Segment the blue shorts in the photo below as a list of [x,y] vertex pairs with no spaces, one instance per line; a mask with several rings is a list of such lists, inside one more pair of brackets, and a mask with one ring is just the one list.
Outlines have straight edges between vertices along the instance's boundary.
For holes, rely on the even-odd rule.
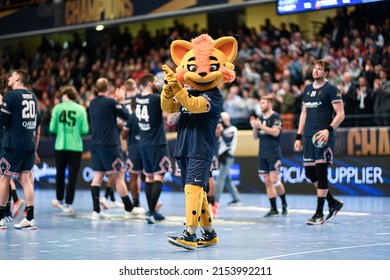
[[181,170],[181,174],[182,188],[188,184],[200,186],[205,188],[208,184],[209,179],[211,162],[204,160],[192,158],[179,158],[177,161]]
[[259,167],[258,174],[261,175],[268,174],[275,171],[279,172],[279,169],[281,165],[281,159],[279,158],[270,158],[266,159],[259,159]]
[[335,144],[335,135],[331,134],[326,145],[324,147],[320,148],[315,147],[312,142],[312,137],[305,137],[304,142],[303,158],[304,162],[303,166],[314,166],[318,163],[325,163],[332,164],[333,162],[333,152]]
[[113,173],[124,172],[125,166],[123,159],[123,154],[120,148],[116,146],[112,147],[105,147],[101,146],[91,145],[90,150],[91,148],[91,163],[93,171],[97,171],[104,172],[108,174]]
[[172,172],[171,162],[168,157],[167,150],[167,145],[159,145],[157,146],[148,146],[140,147],[140,153],[144,170],[144,174],[147,176],[162,174],[166,172]]
[[17,176],[23,172],[30,172],[34,166],[35,156],[35,151],[33,150],[28,151],[24,150],[19,150],[8,148],[2,148],[0,156],[0,174],[12,176]]
[[133,145],[128,147],[126,165],[126,171],[133,174],[139,174],[142,170],[143,169],[142,162],[141,158],[139,145]]

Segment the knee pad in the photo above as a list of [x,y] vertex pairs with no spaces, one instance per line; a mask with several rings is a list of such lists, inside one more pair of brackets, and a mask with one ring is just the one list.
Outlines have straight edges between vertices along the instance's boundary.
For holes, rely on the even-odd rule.
[[328,189],[327,169],[328,165],[329,164],[324,163],[320,164],[317,164],[316,167],[316,174],[318,181],[317,189]]
[[305,166],[305,170],[306,178],[307,178],[313,183],[317,182],[316,170],[316,166]]

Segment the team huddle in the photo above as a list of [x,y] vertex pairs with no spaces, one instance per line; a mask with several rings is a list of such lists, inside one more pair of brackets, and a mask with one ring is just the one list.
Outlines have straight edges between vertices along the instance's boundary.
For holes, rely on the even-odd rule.
[[[228,36],[214,40],[204,33],[191,41],[175,40],[171,43],[171,57],[176,66],[175,71],[164,65],[165,76],[161,94],[157,76],[146,73],[140,80],[138,86],[132,78],[115,90],[115,96],[110,97],[109,81],[102,77],[96,81],[96,97],[91,101],[88,111],[77,103],[77,90],[69,85],[61,91],[61,102],[54,107],[50,124],[50,132],[56,134],[55,157],[57,170],[56,179],[56,199],[52,200],[52,205],[67,213],[74,212],[72,207],[83,148],[82,136],[91,133],[91,143],[90,147],[93,178],[91,185],[92,209],[91,220],[98,220],[110,217],[101,208],[109,208],[114,199],[112,188],[116,190],[122,201],[116,204],[124,208],[123,218],[144,218],[150,225],[163,220],[159,202],[165,173],[172,170],[168,152],[165,125],[166,117],[176,115],[177,138],[173,155],[180,171],[182,189],[185,196],[185,229],[181,235],[166,237],[169,244],[190,250],[217,244],[219,239],[213,225],[213,217],[208,196],[210,189],[209,181],[213,158],[217,150],[216,131],[221,118],[225,120],[225,128],[230,127],[225,136],[227,154],[224,163],[228,171],[234,160],[231,144],[236,133],[222,109],[224,97],[217,85],[233,82],[235,75],[233,62],[237,53],[238,43],[236,38]],[[327,173],[328,165],[332,163],[335,140],[334,131],[344,119],[344,114],[341,96],[337,89],[326,80],[330,65],[326,61],[320,60],[315,63],[312,73],[314,82],[305,88],[294,150],[302,151],[306,175],[317,189],[317,208],[315,214],[305,222],[309,225],[322,224],[332,219],[343,206],[342,202],[334,198],[328,189]],[[32,176],[32,167],[40,159],[36,153],[39,140],[40,119],[36,96],[27,89],[28,73],[17,69],[7,81],[11,91],[4,95],[0,117],[0,125],[3,130],[0,160],[0,229],[7,229],[7,216],[6,206],[12,193],[12,177],[17,177],[23,189],[26,200],[25,217],[13,228],[20,229],[36,229],[34,214],[34,190]],[[279,179],[279,170],[282,160],[280,142],[282,123],[280,116],[272,110],[273,98],[264,95],[260,102],[261,116],[250,118],[254,139],[260,139],[258,175],[263,177],[271,207],[265,218],[279,216],[276,197],[280,197],[282,204],[282,215],[288,215],[288,209],[284,185]],[[144,181],[144,191],[147,202],[146,210],[139,204],[140,180]],[[109,181],[105,196],[100,197],[103,180],[107,174]],[[329,203],[329,215],[325,218],[323,212],[325,200]],[[125,172],[130,173],[130,195],[125,179]],[[65,168],[69,166],[68,183],[65,188]],[[196,233],[199,226],[203,229],[200,238]],[[122,138],[128,144],[123,152]],[[238,202],[239,198],[235,193],[233,202]]]

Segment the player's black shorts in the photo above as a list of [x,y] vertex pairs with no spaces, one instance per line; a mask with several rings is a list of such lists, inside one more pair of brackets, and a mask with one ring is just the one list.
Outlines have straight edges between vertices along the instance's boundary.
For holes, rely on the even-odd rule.
[[332,164],[333,162],[333,152],[335,144],[335,135],[331,134],[326,145],[324,147],[320,148],[315,147],[312,142],[312,137],[305,137],[304,140],[304,147],[303,154],[304,166],[313,166],[317,163],[327,163]]
[[139,145],[130,145],[132,146],[128,146],[127,154],[126,167],[126,171],[133,174],[139,174],[142,170],[143,169],[141,157],[140,153],[140,149]]
[[187,184],[195,185],[203,187],[206,187],[208,183],[210,172],[210,168],[211,162],[204,160],[192,158],[179,158],[177,161],[181,170],[181,174],[182,188]]
[[35,156],[35,151],[33,150],[28,151],[24,150],[19,150],[8,148],[2,148],[0,155],[0,173],[6,175],[13,176],[17,176],[23,172],[28,172],[32,170],[34,164]]
[[156,146],[146,146],[140,147],[140,153],[144,170],[144,175],[149,176],[160,174],[164,174],[166,172],[171,172],[172,170],[171,162],[168,156],[167,149],[167,145],[158,145]]
[[121,172],[125,170],[125,165],[123,159],[123,154],[120,148],[116,146],[110,147],[99,146],[95,145],[91,145],[91,163],[93,171],[99,171],[107,173],[107,174]]
[[260,159],[259,160],[259,167],[258,174],[261,175],[268,174],[275,171],[279,172],[279,169],[281,165],[281,161],[280,158],[274,157],[276,158]]

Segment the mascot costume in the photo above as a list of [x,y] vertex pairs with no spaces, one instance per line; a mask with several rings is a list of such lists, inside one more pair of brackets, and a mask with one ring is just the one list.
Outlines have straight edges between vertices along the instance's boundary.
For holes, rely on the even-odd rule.
[[[180,40],[171,41],[170,49],[172,58],[177,67],[176,73],[164,64],[162,68],[166,73],[161,97],[161,106],[163,111],[170,113],[180,112],[177,128],[177,137],[174,154],[181,171],[181,180],[185,195],[186,215],[186,228],[180,236],[169,236],[167,240],[170,244],[192,250],[198,247],[218,244],[218,236],[213,228],[211,216],[206,193],[212,159],[215,147],[215,131],[220,118],[223,102],[223,96],[217,86],[226,82],[233,82],[235,75],[233,61],[237,54],[238,44],[236,38],[228,36],[213,40],[209,35],[203,34],[190,41]],[[201,237],[197,239],[196,232],[199,224],[204,230]],[[191,89],[185,89],[182,84],[188,85]]]

